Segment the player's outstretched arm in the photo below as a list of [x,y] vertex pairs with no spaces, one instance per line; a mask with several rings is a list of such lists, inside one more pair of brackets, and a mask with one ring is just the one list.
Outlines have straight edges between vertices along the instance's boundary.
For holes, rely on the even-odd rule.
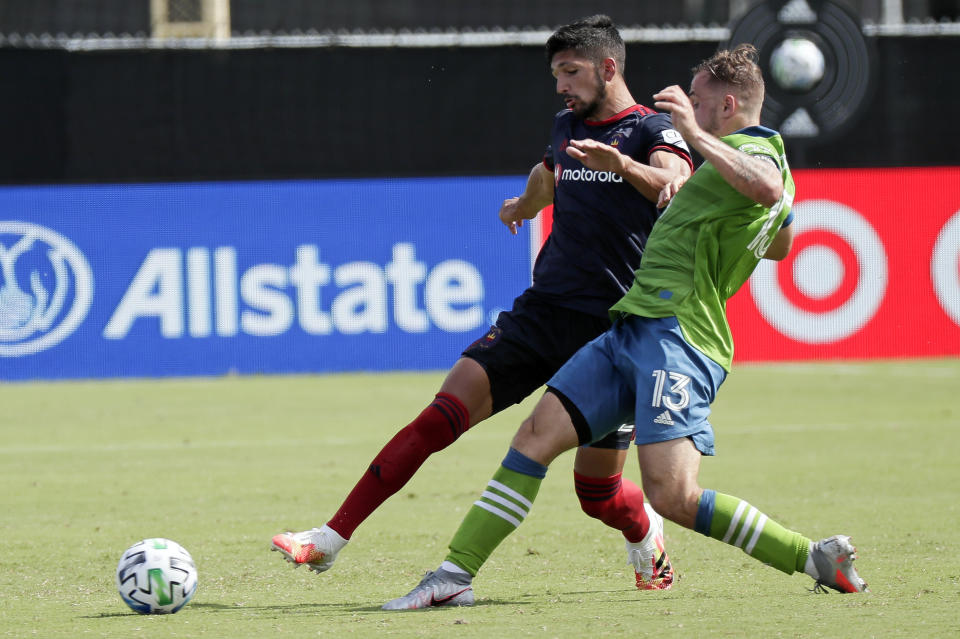
[[780,199],[783,193],[783,177],[772,161],[748,154],[728,145],[712,135],[701,130],[701,135],[698,140],[691,143],[707,161],[711,163],[725,180],[740,193],[766,207],[773,207]]
[[687,94],[678,85],[673,85],[654,95],[655,107],[670,113],[673,124],[687,143],[698,151],[706,161],[710,162],[732,187],[747,197],[767,207],[771,207],[778,202],[783,192],[783,180],[779,170],[771,161],[744,153],[726,144],[700,127],[696,121],[693,106]]
[[657,202],[662,189],[669,183],[679,177],[688,177],[691,171],[686,161],[676,154],[666,151],[656,151],[651,156],[649,165],[637,161],[619,152],[616,148],[592,139],[570,140],[566,153],[592,170],[611,171],[621,176],[651,202]]
[[675,178],[667,183],[661,190],[656,204],[657,208],[663,208],[667,206],[672,199],[689,177],[688,175]]
[[509,198],[504,201],[499,212],[500,219],[513,234],[517,234],[518,228],[522,226],[524,220],[534,218],[545,207],[553,203],[554,187],[553,174],[542,163],[538,163],[530,172],[524,192],[518,197]]

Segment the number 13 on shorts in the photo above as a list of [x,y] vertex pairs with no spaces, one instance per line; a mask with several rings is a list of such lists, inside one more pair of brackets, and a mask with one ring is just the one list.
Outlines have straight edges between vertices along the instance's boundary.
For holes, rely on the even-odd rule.
[[[673,411],[681,411],[689,405],[690,397],[687,387],[692,379],[688,376],[677,372],[661,370],[655,370],[652,374],[655,380],[652,396],[652,406],[656,408],[665,407]],[[666,388],[668,381],[670,385],[668,390]]]

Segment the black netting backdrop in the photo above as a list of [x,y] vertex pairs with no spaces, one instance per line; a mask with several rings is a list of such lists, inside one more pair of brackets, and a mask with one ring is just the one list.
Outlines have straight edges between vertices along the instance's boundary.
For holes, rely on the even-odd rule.
[[150,0],[1,0],[0,5],[0,33],[37,34],[45,33],[54,34],[63,33],[69,35],[138,33],[147,34],[150,30]]
[[[487,48],[381,49],[343,48],[73,52],[0,48],[0,119],[5,147],[0,160],[0,183],[236,179],[306,177],[525,174],[542,153],[552,116],[561,106],[540,47],[491,47]],[[794,167],[834,167],[955,165],[960,144],[960,90],[941,73],[960,57],[956,38],[889,38],[878,39],[879,78],[876,90],[856,122],[837,139],[790,143]],[[716,43],[633,44],[628,47],[627,78],[637,100],[649,103],[651,94],[669,83],[688,84],[690,66],[713,52]]]
[[[487,0],[478,3],[460,0],[229,0],[233,33],[248,33],[343,30],[497,29],[532,27],[553,27],[592,13],[607,13],[623,25],[725,24],[759,1],[693,0],[666,2],[655,0]],[[150,0],[3,0],[0,4],[0,33],[133,34],[150,32]],[[904,0],[901,6],[906,20],[955,19],[960,15],[960,0]],[[878,0],[837,0],[868,21],[880,21],[883,3]],[[201,0],[169,0],[171,16],[187,19],[198,14]]]

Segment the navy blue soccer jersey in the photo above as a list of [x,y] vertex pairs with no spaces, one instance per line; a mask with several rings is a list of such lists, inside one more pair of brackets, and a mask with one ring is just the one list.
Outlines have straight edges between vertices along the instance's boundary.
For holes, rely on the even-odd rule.
[[610,145],[639,162],[649,165],[649,157],[654,151],[663,150],[675,153],[692,165],[688,148],[666,114],[657,113],[641,105],[634,105],[609,119],[597,122],[576,118],[569,109],[556,115],[549,145],[543,159],[544,165],[554,173],[555,184],[553,226],[549,237],[538,255],[534,268],[532,291],[555,304],[595,315],[606,316],[609,308],[630,288],[648,236],[659,214],[656,206],[627,181],[612,172],[590,170],[565,153],[569,140],[591,138]]

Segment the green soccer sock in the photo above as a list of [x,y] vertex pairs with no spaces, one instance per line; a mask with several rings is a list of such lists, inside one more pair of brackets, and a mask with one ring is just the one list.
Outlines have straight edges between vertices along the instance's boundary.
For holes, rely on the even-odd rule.
[[798,533],[785,528],[743,500],[710,490],[705,490],[700,499],[695,528],[700,533],[742,549],[747,554],[788,574],[804,570],[810,546],[811,540]]
[[487,485],[486,489],[468,512],[449,545],[450,552],[446,559],[475,576],[481,567],[499,544],[521,524],[531,508],[547,468],[527,458],[523,459],[536,465],[535,474],[530,474],[529,464],[525,463],[524,472],[509,469],[505,465],[518,454],[512,448],[504,462]]

